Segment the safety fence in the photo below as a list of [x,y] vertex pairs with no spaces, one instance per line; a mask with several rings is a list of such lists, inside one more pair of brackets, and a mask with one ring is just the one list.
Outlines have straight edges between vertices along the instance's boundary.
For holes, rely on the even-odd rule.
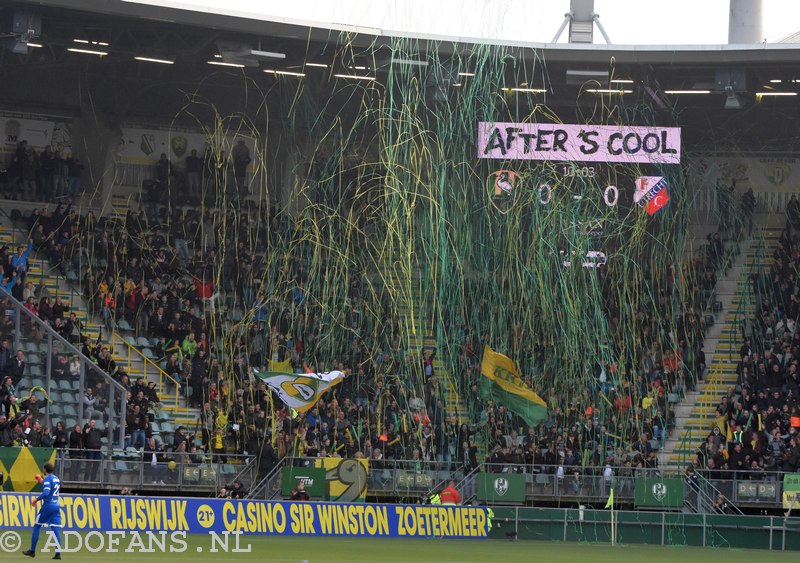
[[[695,546],[782,550],[800,550],[800,517],[788,518],[780,516],[751,516],[704,514],[688,514],[674,512],[620,511],[614,510],[616,544],[651,544],[677,546]],[[490,537],[512,539],[612,543],[611,510],[593,510],[582,507],[565,509],[555,508],[494,507]]]
[[88,459],[84,457],[70,457],[65,450],[60,450],[56,458],[56,471],[65,487],[71,490],[80,489],[95,490],[99,489],[112,490],[122,489],[173,492],[202,492],[217,495],[222,488],[229,488],[238,481],[241,488],[236,494],[244,497],[257,480],[257,460],[251,456],[231,455],[213,457],[207,456],[187,456],[183,459],[168,459],[172,454],[158,454],[154,461],[152,452],[129,450],[125,452],[118,452],[106,459]]

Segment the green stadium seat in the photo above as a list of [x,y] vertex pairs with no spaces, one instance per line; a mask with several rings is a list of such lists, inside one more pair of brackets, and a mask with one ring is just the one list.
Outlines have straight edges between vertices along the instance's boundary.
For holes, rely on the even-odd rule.
[[[118,323],[118,329],[121,331],[131,332],[134,330],[125,319],[121,319]],[[135,341],[134,339],[131,345],[136,346]],[[129,342],[126,337],[126,342]]]
[[36,387],[44,387],[45,383],[44,379],[40,377],[32,377],[31,381],[33,386]]
[[58,381],[59,390],[64,391],[68,391],[72,389],[71,383],[70,381],[65,379],[62,379]]
[[147,348],[151,346],[150,341],[148,338],[144,337],[140,337],[136,339],[137,345],[138,347],[143,348]]
[[141,350],[142,354],[143,355],[147,358],[151,360],[156,360],[157,358],[151,349],[146,347]]
[[74,405],[69,404],[65,404],[63,407],[64,416],[67,417],[72,417],[76,419],[78,418],[78,413]]
[[[124,337],[124,341],[129,345],[133,347],[137,347],[136,340],[132,335],[127,335]],[[121,325],[119,330],[126,330],[124,329],[123,329]],[[127,326],[127,324],[124,320],[120,322],[124,322]],[[131,330],[129,326],[127,330]]]
[[62,400],[62,396],[60,392],[54,390],[50,390],[49,396],[50,400],[54,403],[60,403]]
[[37,342],[29,341],[24,344],[23,349],[25,352],[30,353],[35,353],[39,351],[39,346],[35,343]]
[[44,342],[43,342],[39,344],[38,348],[38,352],[44,354],[46,354],[50,352],[50,350],[48,344]]
[[32,353],[27,355],[25,359],[26,362],[30,365],[38,365],[42,363],[41,358],[38,352],[34,353]]
[[44,375],[42,368],[38,364],[36,365],[31,365],[29,371],[31,377],[36,377],[40,378],[45,376]]

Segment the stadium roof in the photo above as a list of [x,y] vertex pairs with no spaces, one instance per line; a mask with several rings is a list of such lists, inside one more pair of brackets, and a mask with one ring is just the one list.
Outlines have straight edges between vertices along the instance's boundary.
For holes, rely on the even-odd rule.
[[[30,49],[27,56],[0,49],[0,62],[8,84],[0,98],[7,108],[27,104],[42,106],[31,87],[58,76],[55,71],[69,73],[85,68],[88,58],[66,54],[76,38],[107,42],[109,55],[88,64],[111,85],[106,87],[108,103],[126,108],[130,115],[173,115],[177,102],[170,104],[164,95],[152,106],[145,105],[143,92],[159,81],[182,87],[201,82],[230,90],[236,87],[229,79],[209,78],[208,60],[219,55],[219,41],[241,42],[263,51],[286,53],[286,59],[260,63],[260,68],[243,70],[259,72],[265,69],[302,70],[307,62],[331,62],[342,36],[341,32],[288,22],[273,22],[151,6],[114,0],[40,0],[36,3],[8,3],[3,10],[32,9],[42,14],[42,48]],[[568,70],[605,72],[611,78],[630,81],[631,90],[664,111],[664,118],[680,114],[679,122],[707,129],[727,128],[756,146],[782,143],[781,139],[794,136],[800,122],[800,108],[796,97],[800,91],[800,45],[784,42],[743,45],[657,46],[504,42],[516,59],[524,61],[523,67],[547,68],[526,79],[528,87],[546,89],[544,103],[561,112],[577,106],[582,86],[569,79]],[[420,55],[435,49],[440,57],[456,54],[463,58],[485,41],[428,37],[418,39]],[[390,32],[370,29],[346,35],[356,54],[388,52],[393,39]],[[136,67],[133,56],[164,57],[182,63],[162,69]],[[731,82],[743,108],[739,111],[726,110],[726,85]],[[509,74],[499,87],[520,86],[520,77]],[[326,85],[321,81],[308,90],[324,97]],[[790,94],[786,97],[757,97],[757,92]],[[704,91],[707,95],[668,94],[677,91]],[[94,98],[95,105],[107,101],[102,97]]]

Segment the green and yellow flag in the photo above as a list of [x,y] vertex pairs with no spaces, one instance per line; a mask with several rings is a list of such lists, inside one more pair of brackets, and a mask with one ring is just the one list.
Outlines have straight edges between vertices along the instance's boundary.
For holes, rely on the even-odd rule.
[[613,508],[614,500],[614,491],[611,487],[609,496],[607,502],[605,506],[606,509],[611,508]]
[[484,350],[481,367],[480,394],[483,400],[490,399],[503,404],[507,409],[523,418],[528,425],[535,426],[545,419],[547,415],[547,407],[545,402],[532,390],[522,380],[512,360],[506,356],[495,352],[487,345]]

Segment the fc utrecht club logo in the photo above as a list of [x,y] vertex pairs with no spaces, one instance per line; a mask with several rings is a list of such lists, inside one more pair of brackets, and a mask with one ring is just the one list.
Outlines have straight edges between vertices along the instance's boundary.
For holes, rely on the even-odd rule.
[[666,182],[664,178],[660,176],[643,176],[637,178],[635,190],[633,198],[635,203],[644,209],[649,215],[653,215],[666,206],[669,201],[669,195]]
[[509,484],[507,478],[496,478],[494,481],[494,489],[498,496],[504,496],[508,490]]
[[501,214],[506,214],[512,209],[519,199],[520,191],[521,179],[519,174],[513,171],[507,170],[499,170],[490,174],[487,178],[487,190],[490,202]]
[[142,134],[141,136],[140,149],[144,154],[149,156],[151,154],[155,151],[155,135],[151,134]]
[[652,486],[652,495],[656,501],[660,502],[666,497],[667,491],[667,486],[663,483],[657,483]]

